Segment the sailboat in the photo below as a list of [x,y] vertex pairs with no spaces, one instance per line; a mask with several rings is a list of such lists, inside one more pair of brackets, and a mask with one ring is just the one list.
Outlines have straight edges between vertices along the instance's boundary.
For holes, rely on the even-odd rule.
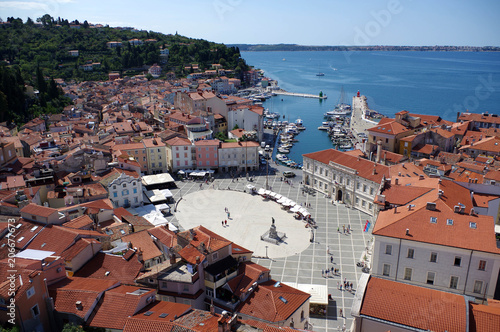
[[334,110],[326,112],[324,115],[325,117],[336,116],[345,116],[350,114],[351,112],[351,105],[345,103],[345,93],[343,87],[342,87],[338,102]]
[[318,65],[318,74],[317,72],[316,76],[323,76],[326,75],[322,72],[320,72],[319,67]]

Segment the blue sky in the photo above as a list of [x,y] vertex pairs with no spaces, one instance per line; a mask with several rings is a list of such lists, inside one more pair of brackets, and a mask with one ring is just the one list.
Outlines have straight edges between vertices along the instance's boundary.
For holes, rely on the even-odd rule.
[[47,13],[54,17],[108,24],[112,26],[128,26],[165,33],[177,33],[190,37],[225,43],[293,43],[305,45],[447,45],[500,46],[500,0],[322,0],[194,0],[188,1],[156,0],[152,1],[110,0],[12,0],[8,1],[0,0],[0,17],[4,20],[11,16],[25,20],[29,17],[35,19]]

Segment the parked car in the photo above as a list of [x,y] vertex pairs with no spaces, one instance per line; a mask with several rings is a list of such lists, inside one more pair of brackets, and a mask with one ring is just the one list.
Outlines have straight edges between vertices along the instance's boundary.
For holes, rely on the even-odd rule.
[[290,171],[284,171],[283,174],[284,177],[294,177],[297,175],[294,172]]

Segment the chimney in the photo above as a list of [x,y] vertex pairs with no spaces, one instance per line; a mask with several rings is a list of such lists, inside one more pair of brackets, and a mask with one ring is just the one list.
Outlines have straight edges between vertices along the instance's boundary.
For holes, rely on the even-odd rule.
[[196,264],[200,264],[200,256],[196,256]]
[[379,163],[380,161],[381,156],[382,142],[383,141],[379,140],[377,142],[376,159],[376,163]]
[[143,257],[143,253],[140,247],[139,249],[138,247],[137,252],[137,257],[139,262],[144,263]]
[[82,311],[83,310],[83,306],[81,301],[76,301],[75,306],[76,304],[76,308],[78,311]]
[[397,212],[397,206],[394,206],[394,214],[398,213]]
[[170,264],[172,265],[176,263],[176,258],[174,253],[173,252],[169,254],[170,258]]
[[399,178],[395,178],[395,185],[398,185],[399,183]]
[[405,233],[408,237],[410,235],[410,231],[408,227],[406,230],[406,233]]
[[473,216],[474,214],[474,208],[471,208],[470,212],[470,216]]
[[374,166],[373,169],[372,175],[373,173],[373,175],[377,174],[376,171],[376,164],[372,165]]

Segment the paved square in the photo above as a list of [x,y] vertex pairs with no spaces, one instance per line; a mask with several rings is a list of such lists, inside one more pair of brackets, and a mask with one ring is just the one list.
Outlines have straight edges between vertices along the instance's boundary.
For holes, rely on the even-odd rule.
[[[349,328],[352,322],[350,314],[352,300],[361,272],[356,263],[361,260],[365,248],[372,239],[371,232],[362,232],[367,219],[373,224],[373,218],[355,209],[350,209],[341,204],[332,204],[331,200],[318,193],[311,194],[303,193],[301,170],[292,170],[299,175],[291,180],[291,185],[281,180],[282,171],[290,169],[274,165],[269,168],[269,174],[266,178],[266,169],[256,172],[250,172],[253,182],[248,182],[245,177],[239,177],[237,181],[226,174],[216,174],[214,181],[207,184],[192,180],[176,181],[178,188],[172,190],[176,202],[182,197],[177,207],[178,211],[167,219],[183,230],[202,224],[230,240],[251,250],[255,250],[253,261],[270,269],[273,278],[277,281],[326,285],[333,299],[329,303],[326,318],[310,318],[313,326],[312,330],[330,332],[337,331],[345,324]],[[267,213],[276,214],[275,220],[278,232],[285,232],[281,227],[290,226],[298,228],[287,232],[296,232],[303,246],[299,243],[298,248],[302,251],[286,252],[287,256],[271,253],[272,244],[268,244],[268,258],[262,252],[262,247],[255,248],[234,239],[245,234],[261,235],[262,229],[267,230],[271,224],[271,216]],[[265,202],[260,196],[251,196],[247,192],[246,185],[250,183],[259,188],[265,188],[266,180],[271,190],[300,203],[310,205],[308,209],[318,228],[314,230],[314,242],[310,244],[310,228],[304,228],[303,222],[294,220],[291,213],[281,210],[276,202],[269,201]],[[260,228],[253,224],[235,226],[228,220],[229,227],[222,227],[221,222],[224,218],[224,207],[237,206],[239,195],[246,195],[264,203],[271,210],[255,211],[252,204],[240,207],[255,219],[262,214],[263,221],[256,222]],[[206,213],[202,219],[193,220],[193,210],[184,208],[192,204],[200,204]],[[339,269],[340,275],[323,277],[321,272],[332,267]],[[344,278],[353,284],[353,291],[339,290],[337,285],[343,284]],[[234,223],[238,220],[251,222],[240,213],[237,217],[234,213]],[[351,234],[343,234],[343,225],[352,227]],[[223,201],[213,199],[216,190]],[[327,254],[328,246],[332,255]],[[340,308],[344,316],[340,318]],[[288,221],[296,224],[286,225]]]

